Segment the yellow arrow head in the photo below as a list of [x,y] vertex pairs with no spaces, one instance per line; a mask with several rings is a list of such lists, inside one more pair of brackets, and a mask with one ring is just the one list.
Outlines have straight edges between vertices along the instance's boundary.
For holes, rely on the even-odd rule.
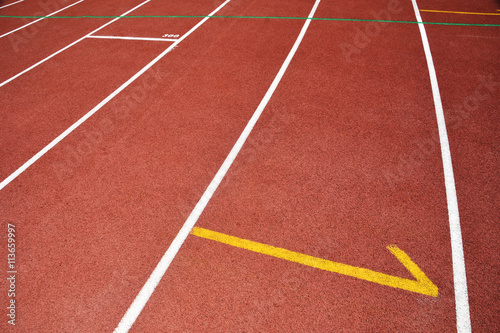
[[415,281],[406,279],[398,278],[402,281],[398,282],[403,285],[396,288],[403,289],[435,297],[439,296],[438,295],[438,288],[424,273],[410,258],[405,252],[400,249],[395,245],[391,245],[387,247],[392,254],[404,265],[413,276],[417,280]]

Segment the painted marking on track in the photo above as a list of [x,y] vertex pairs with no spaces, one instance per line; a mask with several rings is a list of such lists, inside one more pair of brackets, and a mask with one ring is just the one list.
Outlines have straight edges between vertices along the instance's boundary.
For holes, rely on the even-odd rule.
[[80,3],[84,1],[85,0],[81,0],[77,2],[67,6],[50,14],[47,15],[39,19],[26,24],[20,27],[6,33],[2,35],[0,35],[0,38],[2,38],[13,33],[31,25],[40,21],[46,18],[54,15],[75,5]]
[[[130,84],[134,81],[155,63],[171,50],[172,46],[177,45],[174,42],[170,47],[142,69],[105,99],[81,118],[52,141],[40,151],[0,183],[0,190],[1,190],[22,173],[46,153],[50,150],[78,127],[100,109]],[[129,13],[150,1],[151,0],[146,0],[146,1],[130,10]],[[111,21],[97,29],[94,32],[103,28],[117,19]],[[67,48],[75,44],[81,40],[85,39],[86,36],[67,46]],[[14,78],[14,77],[0,84],[0,87]],[[22,75],[22,72],[16,76]],[[51,57],[58,53],[54,53]],[[63,49],[57,52],[61,52]]]
[[[238,139],[209,185],[178,233],[142,288],[120,323],[114,332],[117,333],[126,332],[130,329],[162,278],[176,255],[216,190],[232,164],[272,96],[296,52],[312,20],[308,19],[305,22],[296,40],[274,80]],[[321,0],[316,0],[308,17],[312,18]],[[214,13],[230,1],[226,0]],[[200,23],[208,19],[207,17]]]
[[422,271],[411,259],[406,253],[394,245],[386,247],[408,270],[416,280],[412,280],[404,278],[393,276],[367,269],[348,265],[299,253],[276,247],[240,238],[205,229],[204,228],[194,227],[191,233],[196,236],[255,252],[327,271],[357,278],[363,280],[395,288],[401,289],[434,297],[438,297],[438,288]]
[[[52,58],[58,54],[75,45],[93,34],[109,25],[123,17],[142,6],[152,0],[147,0],[142,3],[138,5],[130,10],[101,26],[88,34],[59,50],[47,57],[38,62],[26,69],[17,74],[1,83],[0,82],[0,87],[1,87],[40,65]],[[2,187],[3,181],[0,185],[0,191]]]
[[16,4],[24,1],[25,0],[20,0],[15,2],[2,6],[0,6],[0,9],[2,9]]
[[117,36],[101,36],[93,35],[91,36],[87,36],[87,38],[106,39],[127,40],[151,41],[160,41],[164,42],[166,41],[170,42],[174,42],[178,40],[176,39],[160,38],[140,37]]
[[462,238],[457,197],[451,155],[444,114],[436,73],[425,28],[425,24],[422,21],[416,0],[411,0],[417,21],[421,23],[418,25],[426,58],[432,90],[439,135],[446,192],[450,231],[450,236],[452,252],[452,258],[457,328],[458,333],[467,333],[471,332],[471,323],[468,296],[466,273]]
[[455,14],[474,15],[494,15],[492,16],[500,15],[500,13],[496,13],[478,12],[468,12],[452,11],[434,10],[425,10],[421,9],[420,12],[425,12],[444,13]]

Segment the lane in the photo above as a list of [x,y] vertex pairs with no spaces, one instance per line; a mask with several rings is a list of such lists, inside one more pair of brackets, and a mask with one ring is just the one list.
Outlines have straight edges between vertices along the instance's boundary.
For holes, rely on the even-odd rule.
[[[166,48],[169,44],[139,41],[122,41],[89,39],[59,55],[57,59],[47,62],[28,75],[22,77],[0,89],[4,112],[0,116],[1,146],[0,175],[2,181],[6,178],[81,117],[94,107]],[[85,147],[80,147],[80,155],[85,151]]]
[[[87,42],[85,49],[85,37],[80,39],[42,61],[2,83],[1,93],[7,101],[5,111],[1,116],[3,129],[2,144],[3,158],[1,164],[2,188],[18,175],[13,172],[22,172],[22,168],[48,144],[122,84],[158,54],[167,47],[140,41],[137,45],[139,56],[145,57],[142,62],[128,54],[132,45],[101,41]],[[77,94],[67,93],[67,86],[72,87]],[[122,71],[122,76],[114,74],[120,68],[130,69]],[[109,44],[113,46],[121,44],[122,48],[104,48]],[[50,82],[50,84],[34,89],[41,82]],[[115,59],[108,56],[114,52],[119,52]],[[51,96],[48,103],[43,103],[47,96]],[[109,86],[103,86],[102,82],[108,82]],[[116,19],[105,24],[112,24]],[[147,3],[143,1],[139,6]],[[59,111],[66,108],[66,112]],[[82,62],[84,58],[88,63]]]
[[3,38],[12,34],[19,31],[23,30],[32,25],[36,23],[46,19],[47,17],[51,17],[56,15],[62,12],[67,9],[79,4],[80,3],[84,1],[82,0],[78,0],[80,1],[75,2],[64,7],[47,14],[41,15],[39,16],[45,16],[43,17],[35,18],[35,19],[28,23],[24,24],[21,26],[17,28],[0,35],[0,38]]
[[[0,47],[2,51],[0,54],[0,63],[2,67],[0,74],[0,82],[3,82],[22,71],[79,39],[95,29],[112,20],[110,19],[45,19],[17,32],[0,39]],[[144,1],[131,0],[121,1],[117,3],[112,1],[102,1],[86,0],[60,13],[70,16],[79,15],[120,15]],[[42,12],[45,14],[53,10],[57,10],[64,7],[52,5]]]
[[[498,210],[496,203],[498,199],[498,111],[499,99],[498,84],[500,75],[498,68],[499,30],[490,28],[440,27],[428,27],[429,40],[435,56],[436,68],[440,82],[446,119],[449,129],[450,144],[453,157],[464,244],[472,325],[472,330],[493,331],[500,326],[498,317],[499,305],[497,299],[499,298],[497,277],[500,271],[498,239],[500,232],[498,225]],[[464,1],[459,8],[466,10],[477,10]]]
[[[40,16],[49,15],[62,9],[68,6],[70,6],[78,2],[79,0],[69,2],[55,1],[51,3],[41,1],[37,2],[31,1],[27,1],[17,2],[15,6],[11,5],[15,2],[8,5],[2,6],[0,4],[0,15],[17,16]],[[1,18],[0,31],[0,36],[3,36],[4,34],[37,20],[34,18]]]
[[[143,310],[160,281],[172,262],[200,216],[241,149],[252,129],[274,93],[296,52],[310,24],[310,20],[308,19],[303,25],[298,36],[291,49],[263,98],[247,124],[221,166],[185,222],[182,227],[138,294],[117,327],[115,332],[127,332],[133,326]],[[316,0],[307,18],[312,18],[317,10],[320,0]]]
[[[19,323],[27,331],[63,331],[80,332],[113,330],[189,213],[183,208],[194,205],[243,128],[274,76],[300,29],[300,22],[257,21],[249,26],[221,20],[210,20],[153,68],[160,78],[149,75],[140,78],[126,89],[121,97],[114,99],[41,159],[30,171],[23,174],[0,192],[4,213],[1,221],[15,221],[19,226],[19,262],[23,263],[19,273]],[[250,31],[256,32],[260,37],[250,41],[243,36]],[[89,139],[87,134],[97,132],[102,135],[102,141]],[[84,141],[86,154],[74,155],[77,148]],[[215,8],[207,3],[206,14]]]
[[[417,25],[381,25],[362,49],[347,60],[344,44],[355,45],[357,31],[365,31],[367,23],[313,21],[310,30],[283,80],[241,152],[198,222],[203,228],[317,257],[406,278],[412,277],[384,248],[393,243],[408,253],[440,290],[437,298],[415,294],[303,266],[207,240],[190,236],[164,277],[134,328],[137,332],[159,327],[174,331],[226,331],[249,332],[272,331],[456,331],[449,229],[441,158],[438,148],[422,156],[422,144],[437,135],[436,119],[425,59]],[[330,7],[320,5],[317,17],[331,17]],[[414,168],[412,160],[422,161],[422,168]]]

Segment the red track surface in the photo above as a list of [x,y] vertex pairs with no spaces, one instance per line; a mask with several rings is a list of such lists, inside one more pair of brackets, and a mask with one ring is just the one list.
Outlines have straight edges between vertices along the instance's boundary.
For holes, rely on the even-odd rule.
[[[381,285],[279,259],[190,235],[180,250],[132,328],[131,332],[456,332],[455,301],[447,203],[434,105],[425,56],[417,25],[373,22],[313,21],[277,89],[244,146],[196,225],[207,229],[317,257],[412,280],[410,273],[384,248],[392,243],[403,249],[440,290],[437,298]],[[212,18],[0,191],[1,226],[0,259],[7,263],[7,223],[16,224],[16,326],[7,324],[8,282],[1,278],[1,332],[111,332],[116,327],[213,178],[265,94],[301,30],[304,20]],[[426,26],[445,112],[459,204],[473,332],[500,331],[498,184],[499,27]],[[172,43],[166,42],[98,39],[86,39],[0,88],[0,182],[118,88]],[[47,19],[31,26],[33,34],[15,49],[8,36],[0,39],[1,83],[112,19]],[[165,34],[184,34],[202,18],[123,18],[96,33],[101,36],[161,37]],[[307,17],[315,1],[232,1],[216,15]],[[130,15],[207,15],[223,1],[176,0],[165,2],[152,0]],[[314,17],[374,19],[372,15],[391,8],[386,1],[339,3],[322,0]],[[121,15],[142,1],[85,0],[59,15]],[[495,2],[480,5],[419,0],[420,9],[479,12],[497,12]],[[423,22],[500,23],[499,16],[467,16],[422,12]],[[1,10],[0,15],[33,15],[41,4],[28,0]],[[401,1],[389,19],[415,22],[411,1]],[[0,35],[26,23],[20,20],[0,18]],[[357,34],[368,29],[376,32],[356,44]],[[346,56],[344,44],[357,45],[360,51]]]

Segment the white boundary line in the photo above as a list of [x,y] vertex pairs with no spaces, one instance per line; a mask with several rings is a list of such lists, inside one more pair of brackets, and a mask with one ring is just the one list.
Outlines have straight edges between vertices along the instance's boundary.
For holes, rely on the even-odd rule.
[[160,38],[140,37],[117,36],[100,36],[94,35],[92,36],[87,36],[87,38],[107,39],[127,40],[151,41],[174,42],[178,40],[176,39]]
[[272,96],[284,74],[296,52],[307,30],[313,16],[321,0],[316,1],[292,48],[268,90],[241,134],[220,168],[189,216],[175,238],[138,294],[113,333],[126,333],[132,326],[157,286],[182,245],[188,236],[207,205],[209,201],[234,161],[242,147]]
[[427,62],[432,89],[438,126],[445,182],[449,219],[452,254],[454,286],[456,310],[457,332],[462,333],[471,332],[471,325],[464,255],[457,197],[450,150],[445,120],[437,79],[426,31],[417,5],[416,0],[412,0],[413,6],[419,27]]
[[[99,110],[123,90],[133,82],[179,44],[183,40],[210,18],[206,17],[185,34],[149,63],[117,89],[81,118],[57,137],[34,156],[9,176],[0,183],[0,190],[1,190],[28,168],[46,153],[82,124],[84,122]],[[231,0],[227,0],[215,10],[211,15],[227,4]]]
[[21,0],[14,2],[0,7],[0,9],[2,9],[10,6],[24,1],[25,0]]
[[117,17],[86,35],[56,52],[36,63],[28,68],[8,79],[1,83],[0,82],[0,87],[1,87],[10,82],[29,71],[50,59],[58,54],[80,42],[96,32],[111,24],[124,16],[128,15],[131,12],[137,9],[152,0],[147,0],[142,3],[121,15]]
[[24,28],[40,21],[46,18],[54,15],[77,4],[82,2],[85,0],[81,0],[79,1],[74,3],[63,8],[45,16],[36,20],[26,24],[20,27],[6,33],[2,35],[0,35],[0,38],[2,38],[15,32],[20,30]]

